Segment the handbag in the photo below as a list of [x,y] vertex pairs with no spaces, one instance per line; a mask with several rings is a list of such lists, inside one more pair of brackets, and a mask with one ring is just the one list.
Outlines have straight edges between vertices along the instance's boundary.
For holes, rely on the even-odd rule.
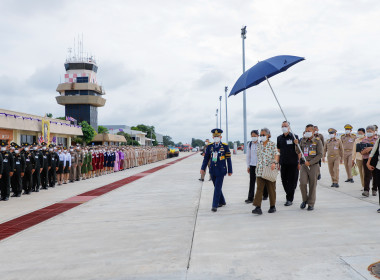
[[272,182],[275,182],[277,178],[278,172],[278,170],[277,165],[273,171],[271,168],[271,166],[264,166],[262,176],[261,176],[262,178]]
[[378,162],[379,154],[379,145],[380,147],[379,141],[377,141],[377,145],[376,150],[373,157],[372,158],[370,162],[370,165],[376,168]]
[[352,167],[352,174],[353,176],[357,176],[359,173],[359,172],[358,168],[356,164],[355,163]]

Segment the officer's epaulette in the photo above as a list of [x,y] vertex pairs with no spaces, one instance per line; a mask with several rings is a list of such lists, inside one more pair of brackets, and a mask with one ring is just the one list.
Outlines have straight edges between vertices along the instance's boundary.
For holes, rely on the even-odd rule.
[[210,145],[213,144],[213,141],[212,143],[207,144],[208,147]]
[[358,135],[354,134],[350,134],[355,137]]
[[320,137],[315,137],[316,140],[320,140]]
[[228,147],[228,144],[223,142],[222,143],[223,145],[227,145]]

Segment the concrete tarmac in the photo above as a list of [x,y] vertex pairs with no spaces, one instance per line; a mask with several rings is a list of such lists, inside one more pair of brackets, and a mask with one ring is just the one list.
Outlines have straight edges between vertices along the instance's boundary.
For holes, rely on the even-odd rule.
[[[262,206],[264,214],[259,217],[250,213],[254,206],[243,203],[247,196],[249,176],[246,171],[244,154],[233,155],[234,175],[225,179],[224,189],[227,205],[214,213],[210,211],[213,192],[212,182],[206,181],[202,184],[198,180],[202,157],[198,153],[190,157],[90,201],[10,237],[0,242],[0,279],[271,279],[375,279],[367,269],[370,264],[380,261],[380,245],[378,238],[380,231],[380,215],[375,211],[379,208],[378,197],[362,198],[359,178],[355,177],[355,183],[344,183],[344,166],[340,166],[341,174],[340,189],[332,188],[326,165],[322,166],[322,180],[318,182],[317,199],[314,212],[299,209],[301,201],[300,191],[297,187],[294,206],[284,207],[285,197],[279,176],[277,184],[277,213],[268,214],[269,202],[265,200]],[[176,159],[168,160],[97,178],[60,186],[54,189],[0,203],[0,221],[4,222],[65,199],[169,162]],[[181,152],[180,158],[190,154]]]

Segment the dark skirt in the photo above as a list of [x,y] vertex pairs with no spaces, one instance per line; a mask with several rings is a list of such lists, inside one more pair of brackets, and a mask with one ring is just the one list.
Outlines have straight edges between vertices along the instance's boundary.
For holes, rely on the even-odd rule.
[[66,162],[66,167],[65,165],[64,173],[66,174],[70,173],[69,164],[69,162]]
[[64,162],[63,161],[59,161],[57,174],[62,174],[63,172],[63,167],[64,163],[63,165]]

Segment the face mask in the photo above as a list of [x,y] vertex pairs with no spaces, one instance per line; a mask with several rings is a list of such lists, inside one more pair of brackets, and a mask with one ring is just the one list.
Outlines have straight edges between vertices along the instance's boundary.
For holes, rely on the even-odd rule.
[[219,138],[221,137],[214,137],[214,141],[217,143],[219,143],[221,139]]
[[15,153],[18,154],[19,154],[19,150],[15,150]]
[[257,142],[258,141],[258,137],[253,137],[251,138],[253,142]]
[[373,133],[367,132],[366,135],[368,137],[372,137],[373,135]]
[[267,136],[260,136],[260,140],[261,142],[265,142],[267,140]]
[[25,151],[29,151],[29,148],[25,148]]
[[71,152],[73,152],[73,149],[70,149]]
[[319,131],[315,131],[314,134],[314,135],[318,135]]
[[350,134],[352,132],[350,130],[346,130],[345,132],[346,134]]
[[67,153],[66,149],[64,152],[65,153]]
[[335,134],[329,134],[329,138],[332,139],[335,137]]
[[313,135],[313,133],[311,132],[305,132],[305,137],[307,138],[311,138]]
[[360,139],[364,137],[366,135],[359,134],[358,137]]
[[54,150],[52,148],[48,150],[51,152]]
[[42,147],[42,150],[46,150],[46,147]]
[[283,127],[281,128],[283,133],[288,133],[289,131],[288,127]]
[[37,150],[37,147],[33,147],[33,150]]
[[1,151],[5,151],[6,149],[6,147],[1,147]]

